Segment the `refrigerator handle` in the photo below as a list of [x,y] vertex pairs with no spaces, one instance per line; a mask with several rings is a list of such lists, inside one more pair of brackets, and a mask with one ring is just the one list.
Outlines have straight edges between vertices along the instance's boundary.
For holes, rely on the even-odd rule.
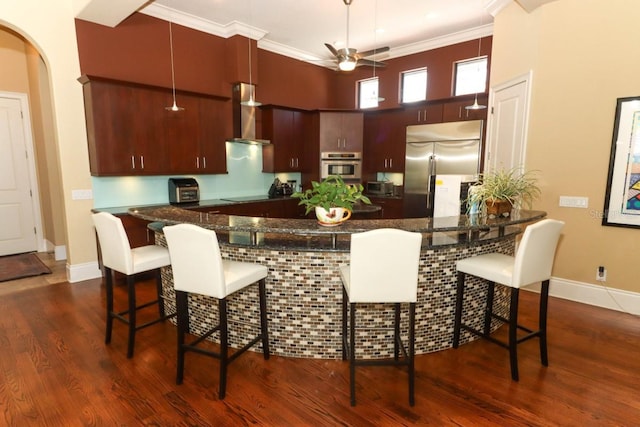
[[434,176],[436,172],[436,159],[434,155],[430,155],[429,158],[429,176]]

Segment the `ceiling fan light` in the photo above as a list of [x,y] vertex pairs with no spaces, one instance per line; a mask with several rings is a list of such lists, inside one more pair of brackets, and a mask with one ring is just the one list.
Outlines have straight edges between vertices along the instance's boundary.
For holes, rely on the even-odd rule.
[[338,66],[341,71],[352,71],[355,69],[356,65],[356,59],[352,57],[349,57],[345,58],[339,62]]

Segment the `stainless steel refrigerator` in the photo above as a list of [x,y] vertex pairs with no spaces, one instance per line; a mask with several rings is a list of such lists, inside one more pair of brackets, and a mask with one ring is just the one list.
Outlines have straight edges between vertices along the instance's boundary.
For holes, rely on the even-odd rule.
[[404,182],[404,217],[411,218],[433,216],[437,201],[437,176],[441,175],[458,176],[463,187],[462,192],[458,192],[460,198],[466,197],[466,190],[469,184],[477,180],[479,172],[483,120],[475,120],[421,125],[407,126],[406,135],[406,152]]

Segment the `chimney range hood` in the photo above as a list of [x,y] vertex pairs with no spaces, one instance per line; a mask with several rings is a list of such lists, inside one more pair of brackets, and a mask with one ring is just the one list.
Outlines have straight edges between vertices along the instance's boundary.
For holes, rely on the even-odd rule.
[[256,138],[255,122],[256,123],[255,111],[256,107],[245,105],[242,104],[249,100],[255,91],[255,86],[250,84],[242,83],[236,83],[233,88],[232,104],[233,112],[233,127],[234,137],[226,141],[231,142],[258,145],[265,145],[270,144],[270,141]]

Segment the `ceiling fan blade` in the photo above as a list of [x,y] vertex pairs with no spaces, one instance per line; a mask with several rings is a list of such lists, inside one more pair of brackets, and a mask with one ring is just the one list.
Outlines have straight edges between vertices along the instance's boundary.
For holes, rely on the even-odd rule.
[[357,53],[357,57],[362,58],[370,56],[375,55],[389,51],[391,49],[387,46],[383,47],[382,47],[363,52],[359,53]]
[[383,62],[376,61],[365,59],[359,59],[357,63],[357,66],[374,66],[377,68],[382,68],[386,67],[387,64]]
[[330,52],[335,56],[338,57],[338,52],[331,44],[325,43],[325,45]]

